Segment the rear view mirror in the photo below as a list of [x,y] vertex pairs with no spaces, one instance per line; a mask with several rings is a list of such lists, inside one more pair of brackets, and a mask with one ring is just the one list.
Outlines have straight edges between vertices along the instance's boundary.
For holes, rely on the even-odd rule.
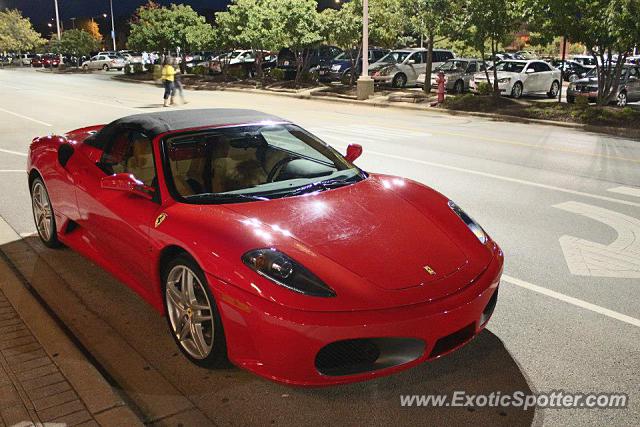
[[363,151],[363,149],[361,145],[357,144],[350,144],[347,148],[346,156],[345,157],[349,162],[353,162],[358,158],[360,157]]
[[121,191],[144,198],[149,200],[153,200],[153,194],[155,191],[154,187],[147,186],[133,175],[128,173],[119,173],[101,178],[101,188],[107,190]]

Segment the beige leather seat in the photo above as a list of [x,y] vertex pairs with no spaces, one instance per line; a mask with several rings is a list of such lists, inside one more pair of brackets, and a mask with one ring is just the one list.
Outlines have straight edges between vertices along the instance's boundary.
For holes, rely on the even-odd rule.
[[127,162],[127,171],[132,174],[146,185],[152,185],[156,175],[153,158],[152,146],[150,141],[146,138],[140,138],[133,141],[132,150],[132,155]]

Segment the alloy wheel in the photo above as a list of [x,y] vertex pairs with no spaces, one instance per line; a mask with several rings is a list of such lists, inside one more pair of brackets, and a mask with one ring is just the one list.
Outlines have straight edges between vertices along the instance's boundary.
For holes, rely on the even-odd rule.
[[212,351],[215,332],[213,314],[210,300],[205,289],[195,273],[185,265],[177,265],[168,273],[166,283],[165,296],[171,329],[178,342],[187,353],[194,358],[200,360],[207,358]]
[[617,105],[621,107],[625,107],[627,104],[627,96],[626,92],[621,92],[618,94],[617,101]]
[[550,94],[553,97],[557,96],[559,91],[559,86],[558,82],[554,81],[552,84]]
[[40,236],[45,242],[51,240],[52,232],[53,229],[52,212],[50,201],[46,190],[43,183],[41,181],[37,181],[33,186],[32,195],[32,206],[37,229]]

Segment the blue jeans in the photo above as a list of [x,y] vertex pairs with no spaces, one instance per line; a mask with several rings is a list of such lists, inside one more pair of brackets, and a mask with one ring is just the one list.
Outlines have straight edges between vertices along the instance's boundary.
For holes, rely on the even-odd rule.
[[175,94],[175,86],[173,81],[165,80],[163,80],[164,88],[164,98],[165,100],[169,98],[171,96],[172,98]]

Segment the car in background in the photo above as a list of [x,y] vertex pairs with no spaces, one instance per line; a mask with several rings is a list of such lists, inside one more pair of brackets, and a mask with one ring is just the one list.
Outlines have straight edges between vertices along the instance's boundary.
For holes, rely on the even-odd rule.
[[209,74],[218,74],[222,72],[223,66],[227,66],[227,70],[238,69],[244,69],[246,77],[253,77],[256,72],[256,55],[262,55],[261,68],[265,70],[276,66],[276,57],[273,52],[263,51],[243,50],[237,50],[219,55],[208,61],[198,63],[192,62],[186,64],[189,69],[189,64],[202,65],[209,69]]
[[107,71],[114,69],[121,71],[126,65],[125,61],[122,57],[114,55],[99,54],[92,57],[81,65],[84,70],[96,70],[101,69]]
[[5,65],[10,65],[12,64],[14,59],[12,56],[8,55],[0,55],[0,64]]
[[538,56],[535,52],[522,50],[511,54],[512,59],[529,60],[536,59],[539,57]]
[[[438,87],[437,81],[438,73],[442,71],[445,76],[445,88],[447,92],[452,92],[458,94],[465,92],[469,89],[469,84],[476,72],[484,71],[484,65],[480,59],[472,58],[455,58],[447,61],[434,69],[432,73],[430,82],[433,89]],[[419,86],[424,86],[426,77],[424,73],[418,77],[417,82]]]
[[42,67],[43,65],[43,55],[41,54],[35,54],[31,59],[31,66],[34,67]]
[[[550,98],[557,97],[560,87],[561,72],[544,61],[536,60],[510,60],[499,62],[494,66],[497,72],[498,87],[501,94],[510,96],[517,99],[524,95],[535,94],[545,94]],[[488,71],[489,79],[487,81],[486,72],[476,73],[473,78],[470,85],[471,90],[476,92],[479,84],[486,83],[493,85],[493,67]]]
[[[407,49],[400,49],[391,51],[377,62],[369,66],[369,73],[375,82],[381,84],[389,84],[393,87],[400,88],[407,86],[415,86],[419,75],[426,72],[426,67],[427,49],[421,48],[411,48]],[[433,49],[432,60],[432,69],[436,68],[448,60],[455,57],[454,53],[450,50],[442,49]]]
[[596,59],[593,56],[589,55],[573,55],[569,58],[576,62],[577,62],[583,66],[592,69],[590,68],[595,68],[597,63]]
[[628,58],[627,56],[626,62],[627,64],[640,65],[640,56],[629,56]]
[[17,56],[13,63],[16,63],[25,66],[29,66],[32,64],[32,60],[35,55],[30,53],[25,53]]
[[59,55],[51,54],[47,54],[42,56],[42,66],[46,68],[58,67],[60,64],[60,57]]
[[[624,107],[630,102],[636,102],[640,101],[640,66],[636,65],[624,65],[616,94],[613,101],[619,106]],[[596,102],[598,94],[598,85],[597,70],[593,69],[585,78],[576,80],[570,84],[567,90],[567,103],[574,103],[577,97],[587,97],[589,102]]]
[[[362,59],[359,50],[354,50],[350,52],[346,51],[341,53],[328,63],[318,66],[318,77],[321,82],[331,82],[338,81],[347,84],[351,80],[352,66],[355,65],[355,73],[357,77],[362,71]],[[373,63],[379,60],[387,54],[390,50],[382,48],[370,47],[368,57],[369,63]]]
[[563,68],[563,60],[551,60],[551,65],[560,70],[563,71],[563,81],[571,82],[582,78],[586,76],[592,69],[584,66],[580,63],[572,60],[564,60],[564,71]]
[[128,51],[122,51],[118,53],[120,54],[119,55],[124,58],[126,64],[129,64],[142,63],[142,55],[140,52]]
[[[306,49],[303,53],[303,57],[307,59],[303,67],[310,71],[317,71],[320,67],[330,63],[336,57],[344,51],[338,47],[327,45],[322,45],[317,47]],[[282,69],[284,73],[285,80],[291,80],[295,78],[297,67],[297,59],[295,54],[290,48],[282,48],[277,55],[277,68]]]

